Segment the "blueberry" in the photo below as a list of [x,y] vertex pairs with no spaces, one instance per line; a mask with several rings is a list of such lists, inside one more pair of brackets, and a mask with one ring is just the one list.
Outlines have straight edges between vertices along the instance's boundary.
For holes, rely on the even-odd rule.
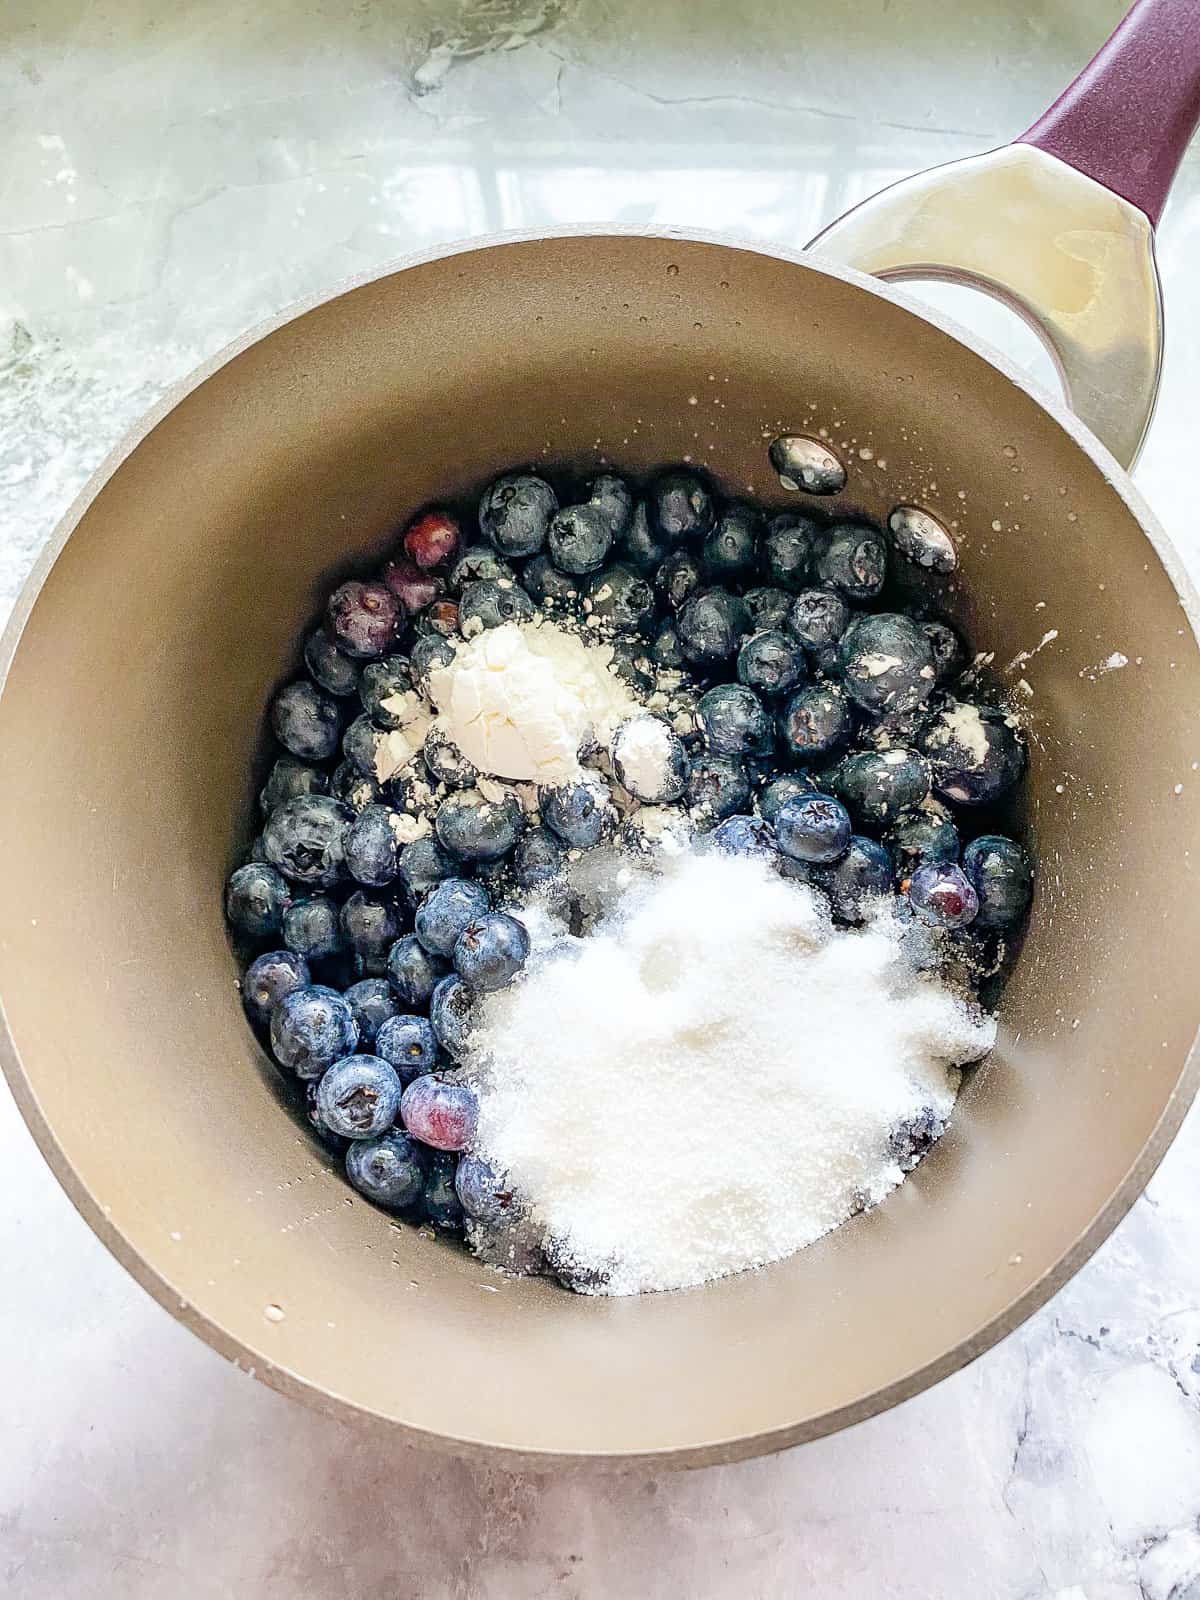
[[909,903],[925,921],[942,928],[953,929],[965,926],[975,919],[979,906],[977,894],[969,878],[958,865],[944,863],[931,863],[918,867],[912,874],[908,887]]
[[455,974],[450,974],[439,982],[434,991],[430,1004],[430,1020],[439,1042],[451,1055],[460,1056],[468,1046],[474,1029],[473,1006],[473,991]]
[[344,939],[368,975],[382,975],[386,969],[387,953],[401,932],[400,918],[393,901],[357,890],[342,905],[339,920]]
[[820,531],[819,524],[812,518],[796,513],[783,513],[771,519],[761,545],[761,568],[769,584],[795,593],[803,588],[808,578]]
[[835,686],[817,682],[800,689],[787,700],[780,717],[779,730],[781,739],[792,756],[803,763],[834,753],[847,742],[853,729],[853,712],[847,697]]
[[909,618],[893,612],[862,616],[850,625],[843,636],[840,651],[846,688],[859,705],[878,716],[908,711],[927,699],[934,686],[935,678],[932,652],[926,635]]
[[421,944],[430,954],[448,959],[452,956],[458,936],[467,925],[488,913],[491,903],[486,890],[478,883],[459,878],[448,878],[434,886],[418,906],[414,920],[414,931]]
[[455,1176],[456,1192],[465,1213],[474,1220],[492,1226],[500,1226],[516,1210],[515,1197],[508,1185],[506,1174],[500,1174],[481,1156],[469,1152],[461,1157]]
[[479,776],[477,769],[462,753],[444,730],[434,725],[427,734],[423,750],[426,767],[433,781],[452,789],[470,788],[474,786]]
[[780,851],[794,860],[822,865],[836,861],[848,848],[852,834],[852,827],[848,811],[837,799],[825,794],[815,793],[789,799],[782,804],[774,816],[774,825]]
[[404,613],[401,602],[385,583],[350,581],[337,588],[329,598],[326,614],[328,630],[335,644],[347,655],[356,659],[370,659],[384,655],[394,641]]
[[638,801],[654,805],[676,801],[683,795],[687,779],[688,759],[681,741],[668,724],[650,713],[637,713],[623,721],[615,730],[610,747],[613,769],[618,782]]
[[648,694],[654,690],[657,681],[651,656],[647,652],[645,641],[635,636],[617,637],[612,642],[612,657],[609,664],[610,670],[637,692]]
[[452,567],[449,576],[449,587],[452,593],[459,595],[470,585],[479,581],[503,579],[515,580],[516,574],[512,565],[507,561],[488,543],[469,547]]
[[[897,876],[900,881],[907,879],[917,867],[927,864],[952,864],[958,861],[960,847],[958,830],[940,807],[936,810],[923,808],[899,819],[885,835],[885,841],[895,857]],[[931,808],[937,802],[928,802]]]
[[507,793],[501,801],[489,801],[476,789],[452,793],[442,801],[435,819],[437,839],[450,854],[461,860],[472,862],[494,861],[508,854],[515,846],[523,825],[521,810],[515,797]]
[[891,893],[893,878],[893,862],[889,851],[879,842],[861,835],[851,835],[846,852],[833,864],[814,870],[814,880],[829,895],[834,914],[841,921],[855,923],[865,920],[873,902]]
[[[419,619],[444,593],[446,585],[442,577],[421,569],[408,558],[388,561],[382,572],[383,585],[396,601],[398,612],[398,629],[407,617]],[[388,642],[374,654],[384,654],[388,646]]]
[[423,1216],[436,1228],[448,1232],[460,1232],[464,1223],[464,1212],[458,1197],[455,1183],[458,1158],[451,1152],[430,1151],[426,1157],[427,1172],[422,1197]]
[[588,503],[600,510],[606,519],[612,537],[615,541],[623,536],[630,525],[634,512],[633,494],[627,482],[617,474],[605,473],[594,478],[588,486]]
[[718,684],[701,697],[698,707],[701,725],[707,747],[715,754],[742,757],[766,757],[774,750],[774,731],[773,718],[756,694],[742,684]]
[[817,578],[822,582],[831,585],[847,598],[859,603],[875,598],[883,588],[887,571],[887,547],[881,532],[866,524],[840,523],[830,528],[815,556],[814,567]]
[[669,545],[657,535],[650,522],[648,508],[644,501],[639,501],[634,509],[620,538],[620,558],[644,575],[657,570],[669,554]]
[[587,849],[598,843],[607,831],[612,818],[610,794],[602,779],[593,774],[585,774],[580,780],[560,785],[543,787],[539,791],[539,808],[545,824],[570,848]]
[[575,575],[582,575],[599,571],[607,558],[614,541],[609,517],[601,507],[591,504],[562,508],[551,520],[547,536],[547,549],[554,563],[561,571]]
[[272,937],[280,931],[283,917],[291,898],[290,890],[275,865],[253,862],[238,868],[228,878],[225,896],[225,909],[227,918],[233,928],[245,937],[256,940]]
[[405,846],[401,851],[398,878],[408,904],[415,907],[419,902],[438,882],[456,875],[458,867],[452,857],[431,837],[423,837]]
[[358,814],[368,806],[380,803],[383,795],[383,788],[374,777],[361,773],[352,761],[344,760],[334,770],[330,784],[330,790],[333,796],[349,808],[351,812]]
[[589,614],[603,622],[611,632],[645,634],[654,617],[655,605],[653,589],[646,579],[627,566],[615,563],[592,575],[587,582],[585,608]]
[[406,1133],[392,1129],[375,1139],[360,1139],[352,1142],[345,1156],[346,1173],[351,1184],[370,1201],[386,1208],[401,1211],[414,1204],[421,1196],[425,1181],[425,1170],[417,1145]]
[[761,530],[761,516],[752,507],[735,501],[724,509],[709,532],[705,536],[702,548],[702,568],[710,581],[720,583],[736,578],[745,573],[755,564]]
[[401,727],[404,717],[388,707],[383,702],[395,698],[404,698],[413,688],[413,678],[409,658],[402,655],[392,655],[380,661],[369,663],[363,668],[359,682],[359,697],[364,710],[378,727],[389,730]]
[[795,798],[810,795],[817,792],[813,781],[805,773],[786,773],[772,778],[764,787],[759,799],[759,810],[764,819],[773,823],[779,811],[785,803]]
[[327,794],[330,789],[330,779],[323,771],[286,754],[275,761],[259,798],[260,810],[264,816],[286,801],[304,794]]
[[715,519],[715,508],[712,496],[698,476],[687,471],[673,471],[660,476],[651,487],[648,498],[651,525],[662,540],[675,545],[684,539],[704,537],[713,526]]
[[459,607],[460,630],[465,638],[470,638],[487,629],[528,621],[534,615],[534,605],[529,596],[514,579],[480,580],[463,591]]
[[847,471],[837,456],[821,439],[800,435],[778,435],[769,446],[769,458],[785,488],[814,495],[838,494],[847,484]]
[[912,1116],[905,1119],[891,1129],[888,1140],[889,1152],[903,1172],[907,1173],[913,1170],[945,1132],[948,1125],[945,1117],[931,1107],[924,1107]]
[[470,922],[460,933],[454,947],[453,961],[459,976],[474,990],[487,992],[505,987],[525,965],[530,949],[529,935],[523,923],[507,913],[499,912],[486,915]]
[[511,557],[532,556],[544,546],[550,521],[558,508],[557,497],[548,483],[533,474],[513,473],[500,477],[485,492],[479,505],[479,525],[484,538],[503,554]]
[[1009,929],[1023,918],[1031,900],[1033,878],[1032,869],[1026,854],[1016,842],[1005,835],[983,835],[970,843],[963,853],[962,866],[978,897],[977,927],[988,929]]
[[358,1042],[358,1029],[350,1006],[334,989],[321,985],[312,985],[289,993],[276,1005],[271,1017],[270,1030],[272,1051],[280,1065],[304,1079],[318,1078],[334,1062],[350,1054]]
[[394,1014],[383,1022],[379,1030],[375,1046],[377,1053],[391,1065],[404,1085],[434,1068],[439,1060],[438,1041],[429,1018],[414,1014]]
[[754,856],[773,857],[778,853],[774,830],[771,824],[762,818],[743,814],[734,814],[720,822],[709,837],[716,847],[728,854]]
[[866,723],[861,730],[860,743],[878,750],[885,750],[900,746],[915,748],[920,735],[945,705],[946,697],[936,690],[928,700],[905,711],[892,713]]
[[841,638],[850,620],[850,609],[842,596],[829,589],[811,588],[799,591],[791,605],[787,625],[792,634],[807,648],[813,651],[819,651],[837,643]]
[[654,581],[656,588],[673,611],[679,611],[684,605],[701,587],[703,580],[698,561],[690,551],[683,549],[675,549],[663,559],[658,566]]
[[270,715],[272,729],[280,743],[295,756],[312,761],[325,760],[336,751],[341,723],[341,716],[336,700],[307,680],[299,680],[285,686],[273,699]]
[[265,953],[256,958],[247,969],[242,980],[243,1001],[248,1012],[255,1021],[266,1024],[274,1008],[287,994],[310,985],[311,977],[307,961],[287,949]]
[[692,758],[685,795],[689,811],[702,813],[708,817],[719,820],[747,807],[750,799],[750,782],[744,766],[732,757],[702,751]]
[[474,1091],[467,1086],[436,1074],[425,1074],[417,1079],[404,1090],[401,1106],[401,1114],[405,1128],[421,1143],[442,1151],[462,1151],[472,1142],[477,1127],[479,1106]]
[[379,754],[385,735],[383,731],[378,729],[367,714],[363,713],[351,722],[343,735],[342,749],[345,759],[362,775],[379,781]]
[[330,797],[311,795],[297,797],[276,808],[267,819],[263,832],[264,848],[271,863],[290,879],[324,887],[335,883],[342,872],[346,834],[353,817],[348,808]]
[[[344,997],[353,1014],[359,1030],[359,1046],[368,1051],[375,1050],[377,1037],[382,1026],[399,1013],[400,1008],[389,982],[383,978],[367,978],[354,983],[344,991]],[[386,1056],[381,1050],[379,1054]]]
[[335,697],[352,696],[358,688],[359,668],[356,662],[340,651],[324,629],[318,627],[304,642],[304,659],[309,673],[319,687]]
[[835,791],[861,826],[882,828],[919,805],[929,793],[930,775],[928,763],[915,751],[900,747],[854,753],[844,758],[833,775],[832,782]]
[[968,651],[962,639],[953,627],[942,621],[934,620],[925,622],[921,626],[929,642],[933,658],[936,680],[940,684],[945,684],[958,676],[967,665]]
[[684,605],[678,614],[678,627],[681,647],[687,659],[695,665],[704,666],[727,660],[736,653],[745,634],[750,631],[749,614],[742,600],[723,589],[712,589],[693,596]]
[[570,608],[579,598],[580,586],[576,578],[558,569],[546,554],[535,557],[525,565],[519,582],[536,604],[544,608],[563,610]]
[[546,826],[527,829],[517,844],[513,858],[513,875],[518,887],[527,890],[533,890],[556,880],[562,874],[564,859],[563,846]]
[[394,1124],[401,1105],[402,1085],[393,1068],[380,1057],[368,1054],[352,1054],[333,1063],[322,1077],[316,1093],[316,1108],[320,1119],[330,1131],[348,1139],[368,1139],[378,1137]]
[[337,907],[331,899],[323,894],[295,901],[284,913],[282,926],[283,942],[290,951],[310,961],[324,960],[335,955],[344,948]]
[[409,658],[414,686],[423,691],[427,691],[431,671],[437,667],[446,667],[452,664],[455,658],[455,647],[446,639],[435,633],[423,636],[414,641]]
[[745,591],[743,601],[749,616],[750,627],[755,631],[783,629],[787,623],[793,602],[793,596],[779,587],[760,586]]
[[790,693],[807,678],[807,668],[802,648],[795,640],[781,631],[767,629],[753,634],[741,645],[737,660],[737,676],[743,685],[761,695],[774,697]]
[[351,1143],[327,1129],[321,1120],[316,1105],[316,1094],[319,1080],[310,1079],[305,1082],[305,1107],[306,1119],[313,1135],[325,1149],[343,1159]]
[[968,806],[992,804],[1011,788],[1023,773],[1026,749],[1016,731],[1002,711],[965,702],[951,701],[919,736],[918,746],[930,761],[936,791],[950,800]]
[[345,861],[349,873],[358,883],[379,888],[391,882],[398,873],[400,847],[396,832],[397,814],[385,805],[373,804],[364,808],[350,825],[345,842]]
[[658,627],[651,650],[652,659],[659,666],[674,670],[683,669],[686,663],[679,637],[676,623],[672,620],[665,620]]
[[424,571],[435,568],[453,560],[460,549],[462,535],[458,522],[451,514],[439,507],[422,513],[411,522],[405,531],[402,542],[405,555]]

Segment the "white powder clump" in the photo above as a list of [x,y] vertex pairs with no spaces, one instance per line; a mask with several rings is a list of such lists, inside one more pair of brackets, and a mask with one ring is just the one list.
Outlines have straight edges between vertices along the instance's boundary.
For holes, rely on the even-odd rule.
[[886,916],[864,930],[833,929],[819,896],[802,884],[783,881],[751,858],[688,853],[659,877],[634,875],[610,912],[581,940],[543,919],[524,979],[482,1002],[470,1068],[482,1102],[477,1148],[520,1196],[552,1256],[577,1286],[610,1295],[687,1287],[784,1257],[817,1239],[863,1204],[881,1199],[903,1176],[888,1135],[907,1121],[945,1122],[954,1102],[961,1065],[986,1053],[994,1041],[995,1023],[936,981],[919,977],[903,957],[899,926]]
[[386,783],[410,766],[422,749],[433,720],[431,706],[421,695],[410,689],[382,699],[381,704],[400,725],[381,735],[376,746],[374,765],[378,783]]
[[636,799],[652,805],[679,799],[685,788],[686,761],[679,739],[669,726],[658,717],[649,713],[640,713],[621,723],[613,735],[611,752],[613,769],[622,786]]
[[628,688],[611,668],[613,646],[581,637],[544,620],[525,624],[505,624],[457,644],[454,661],[430,672],[430,694],[440,713],[439,724],[462,752],[481,772],[502,778],[556,785],[578,776],[580,750],[591,742],[607,744],[617,724],[638,707]]

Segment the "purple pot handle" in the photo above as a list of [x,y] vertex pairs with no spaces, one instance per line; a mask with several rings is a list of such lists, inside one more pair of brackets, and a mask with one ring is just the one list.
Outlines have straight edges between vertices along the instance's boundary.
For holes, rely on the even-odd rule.
[[1018,141],[1044,150],[1135,205],[1157,226],[1172,181],[1200,115],[1200,0],[1138,0],[1099,53],[1042,117]]

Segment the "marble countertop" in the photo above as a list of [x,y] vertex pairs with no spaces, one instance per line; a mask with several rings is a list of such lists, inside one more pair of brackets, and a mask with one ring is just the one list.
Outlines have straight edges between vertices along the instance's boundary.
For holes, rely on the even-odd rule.
[[[251,8],[204,0],[0,0],[0,614],[87,472],[164,387],[255,320],[344,276],[437,241],[493,229],[601,220],[685,223],[797,245],[853,201],[909,171],[985,148],[1025,127],[1098,44],[1123,8],[1114,0],[859,1],[852,7],[713,0],[354,0],[261,0]],[[1194,1112],[1144,1197],[1094,1260],[1030,1323],[965,1371],[886,1416],[780,1457],[688,1474],[522,1474],[422,1455],[377,1433],[310,1414],[235,1371],[171,1320],[111,1260],[65,1200],[0,1088],[0,1589],[14,1600],[384,1599],[484,1600],[814,1596],[816,1600],[1200,1600],[1200,1115]],[[1192,507],[1190,389],[1200,377],[1200,158],[1192,151],[1160,232],[1171,337],[1160,414],[1137,475],[1200,579],[1200,535]],[[1031,348],[1001,317],[969,317],[1018,354]]]

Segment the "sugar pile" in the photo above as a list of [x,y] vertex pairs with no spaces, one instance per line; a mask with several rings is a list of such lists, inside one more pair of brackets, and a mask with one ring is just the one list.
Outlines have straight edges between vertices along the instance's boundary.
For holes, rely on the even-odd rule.
[[482,1098],[477,1147],[521,1198],[552,1255],[577,1287],[614,1295],[691,1286],[786,1256],[827,1232],[863,1204],[876,1202],[902,1179],[888,1135],[908,1119],[949,1116],[960,1079],[956,1066],[980,1058],[994,1043],[995,1023],[938,982],[918,976],[904,959],[899,926],[886,915],[863,930],[834,929],[817,895],[746,857],[687,853],[658,876],[637,874],[585,938],[574,938],[544,909],[529,918],[536,946],[524,979],[483,1002],[471,1071]]

